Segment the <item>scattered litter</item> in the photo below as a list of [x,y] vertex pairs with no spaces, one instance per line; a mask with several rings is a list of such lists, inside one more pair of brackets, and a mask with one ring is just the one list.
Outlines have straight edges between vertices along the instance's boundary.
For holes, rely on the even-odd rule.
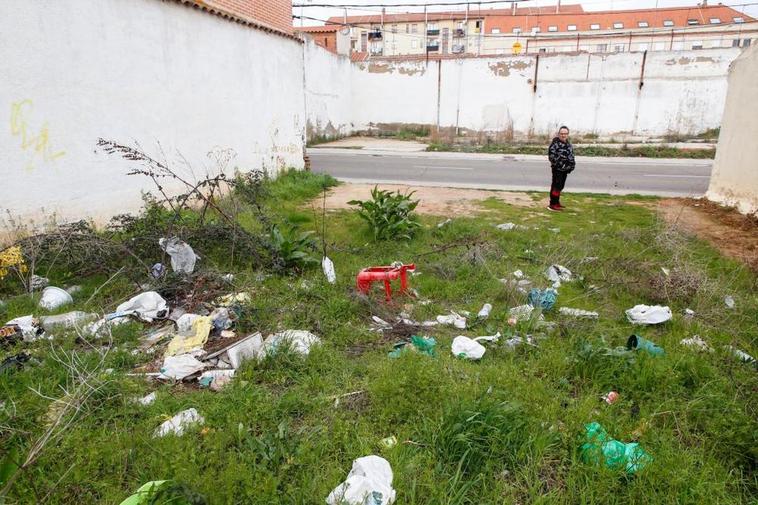
[[241,292],[237,293],[224,295],[216,299],[214,303],[219,306],[227,307],[235,305],[240,305],[249,304],[252,300],[252,296],[247,292]]
[[14,368],[19,369],[23,368],[24,364],[32,358],[28,353],[23,352],[6,358],[0,363],[0,373],[4,373]]
[[[509,316],[509,322],[512,317],[516,320],[516,323],[527,320],[531,319],[533,312],[535,308],[532,305],[527,304],[511,308],[508,312]],[[544,320],[544,316],[540,313],[539,320]]]
[[690,319],[694,318],[695,314],[695,311],[689,308],[685,308],[684,311],[684,316],[686,319]]
[[558,233],[560,232],[560,228],[548,228],[548,230],[554,233]]
[[261,357],[263,352],[263,339],[261,333],[256,333],[241,340],[213,355],[209,355],[206,359],[212,358],[216,355],[222,356],[225,352],[227,357],[226,361],[235,369],[239,368],[242,363],[248,359]]
[[287,346],[293,351],[299,354],[308,355],[312,346],[322,343],[319,337],[305,330],[286,330],[269,336],[264,342],[264,347],[267,354],[275,354],[279,348],[283,346]]
[[524,275],[522,271],[521,270],[517,270],[513,272],[512,275],[515,279],[520,279],[524,278]]
[[0,346],[5,347],[11,346],[23,340],[23,333],[19,325],[6,325],[0,328]]
[[485,303],[480,311],[478,312],[477,317],[478,319],[483,320],[488,318],[490,314],[492,307],[492,305],[488,303]]
[[546,270],[545,275],[551,282],[560,284],[560,282],[567,282],[572,281],[573,277],[571,271],[565,267],[557,264],[553,264]]
[[230,383],[236,372],[234,369],[219,369],[217,370],[211,370],[203,372],[198,379],[201,387],[208,387],[214,391],[218,391]]
[[459,329],[466,329],[466,318],[462,316],[455,312],[451,311],[450,315],[440,315],[436,316],[436,319],[439,324],[452,325]]
[[158,279],[162,277],[165,273],[166,271],[166,267],[161,263],[155,263],[151,268],[151,274],[153,278]]
[[224,274],[221,278],[224,282],[231,283],[235,280],[235,275],[231,273],[226,273],[228,274]]
[[147,322],[151,322],[155,319],[165,319],[169,313],[169,309],[165,300],[156,291],[148,291],[140,294],[121,304],[116,308],[116,312],[105,319],[111,319],[134,315],[140,319]]
[[465,336],[456,336],[452,343],[451,350],[453,355],[460,358],[475,360],[481,359],[487,349],[477,341]]
[[231,328],[236,317],[234,313],[229,311],[228,307],[220,307],[213,310],[209,316],[213,327],[216,330],[222,331]]
[[410,342],[401,342],[395,345],[393,350],[387,355],[391,358],[399,358],[407,349],[434,357],[435,353],[436,340],[432,337],[425,337],[414,335],[411,338]]
[[[187,354],[194,350],[201,350],[206,342],[208,338],[212,325],[210,317],[204,316],[197,316],[193,314],[184,314],[177,323],[180,332],[169,342],[165,352],[165,356],[173,356],[179,354]],[[191,320],[191,326],[188,331],[185,321]]]
[[66,292],[73,296],[73,295],[78,293],[82,291],[82,286],[78,285],[74,285],[65,289]]
[[42,308],[51,311],[68,304],[73,303],[73,299],[69,293],[58,287],[49,286],[43,289],[41,298],[38,305]]
[[171,379],[179,381],[185,378],[193,375],[201,371],[205,368],[205,364],[198,360],[192,354],[183,354],[176,356],[166,356],[160,371],[159,379]]
[[534,347],[537,347],[536,339],[530,335],[527,335],[525,338],[520,336],[513,337],[508,339],[504,341],[504,347],[511,351],[524,344]]
[[559,310],[559,314],[579,318],[594,319],[598,319],[599,315],[597,312],[574,308],[562,307]]
[[496,228],[502,231],[508,231],[522,228],[522,227],[516,224],[511,222],[506,222],[508,223],[504,223],[496,225]]
[[602,396],[602,398],[608,405],[615,403],[620,397],[619,393],[615,391],[611,391],[605,395]]
[[710,347],[702,338],[697,335],[692,336],[694,337],[682,339],[680,342],[681,345],[688,347],[697,349],[703,351],[709,352],[713,352],[713,348]]
[[453,219],[449,218],[437,224],[437,228],[441,228],[451,223]]
[[99,317],[94,313],[88,313],[81,311],[72,311],[67,313],[50,316],[44,316],[40,318],[40,323],[43,328],[48,331],[54,328],[68,328],[79,327],[86,323],[93,321]]
[[595,422],[585,425],[585,442],[580,449],[584,461],[597,465],[604,463],[608,469],[625,469],[626,473],[633,474],[643,469],[653,458],[637,443],[624,443],[611,438],[599,423]]
[[584,258],[581,261],[581,263],[590,263],[598,260],[600,258],[596,256],[589,256]]
[[724,301],[724,302],[728,309],[734,309],[736,304],[735,305],[735,301],[733,297],[729,295],[725,296]]
[[670,276],[670,269],[663,267],[661,267],[661,269],[662,273],[666,276]]
[[102,331],[129,322],[129,318],[125,316],[118,316],[115,314],[111,314],[87,325],[83,328],[83,332],[94,337],[100,337]]
[[385,459],[375,455],[370,455],[353,460],[352,468],[344,482],[340,484],[325,498],[328,505],[389,505],[395,502],[396,491],[392,488],[393,473],[390,465]]
[[336,281],[336,274],[333,262],[328,256],[324,256],[322,260],[322,268],[323,272],[329,283],[334,284]]
[[543,290],[532,288],[528,295],[528,303],[535,308],[540,308],[544,310],[548,310],[552,309],[556,301],[558,292],[554,289],[550,288]]
[[356,276],[356,285],[359,292],[367,295],[370,291],[372,284],[376,282],[382,282],[384,285],[386,299],[388,302],[391,298],[392,292],[390,281],[399,278],[401,283],[399,293],[404,294],[408,292],[408,286],[407,273],[415,271],[415,264],[410,264],[406,265],[399,262],[395,262],[390,266],[379,266],[362,269]]
[[514,279],[502,278],[498,280],[510,288],[515,289],[520,292],[524,294],[528,293],[527,289],[532,285],[532,281],[526,278]]
[[150,405],[156,400],[157,396],[156,392],[153,392],[141,398],[137,399],[137,403],[138,403],[144,406],[148,406]]
[[34,291],[43,289],[49,285],[49,279],[45,277],[38,276],[33,274],[30,281],[30,287],[32,291]]
[[190,408],[177,414],[159,426],[154,433],[154,437],[162,437],[172,433],[177,436],[182,436],[186,428],[196,424],[204,425],[204,418],[199,414],[195,408]]
[[665,353],[663,349],[654,343],[635,334],[633,334],[628,338],[626,346],[628,350],[643,350],[647,352],[652,355],[662,355]]
[[642,304],[639,304],[625,311],[627,317],[630,323],[635,324],[659,324],[668,321],[672,319],[672,312],[668,306],[650,306]]
[[171,265],[174,272],[185,273],[189,274],[193,272],[197,260],[200,259],[189,245],[177,237],[172,237],[168,239],[162,237],[159,241],[159,245],[171,258]]
[[747,363],[756,364],[756,359],[752,356],[743,351],[736,348],[730,345],[728,345],[724,348],[731,352],[734,356],[738,358],[742,361]]
[[391,437],[387,437],[380,440],[380,444],[383,448],[390,449],[396,446],[398,441],[397,440],[396,436],[389,436]]
[[29,342],[44,338],[44,330],[40,325],[38,320],[33,317],[33,315],[28,315],[15,318],[5,323],[4,327],[15,326],[20,330],[24,341]]

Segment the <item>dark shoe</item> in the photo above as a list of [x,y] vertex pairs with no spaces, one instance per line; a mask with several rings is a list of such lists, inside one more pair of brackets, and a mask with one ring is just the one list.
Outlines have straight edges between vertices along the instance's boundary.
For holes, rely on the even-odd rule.
[[558,205],[550,205],[546,208],[549,210],[554,211],[560,211],[563,209]]

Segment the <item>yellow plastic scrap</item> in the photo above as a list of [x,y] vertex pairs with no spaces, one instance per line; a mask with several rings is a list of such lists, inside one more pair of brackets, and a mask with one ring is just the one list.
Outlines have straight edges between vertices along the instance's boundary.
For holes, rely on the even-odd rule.
[[0,280],[6,277],[11,268],[16,268],[21,273],[27,272],[27,267],[25,264],[20,246],[12,246],[0,252]]
[[179,354],[183,354],[197,348],[202,348],[207,341],[212,325],[210,317],[206,316],[198,316],[192,323],[192,335],[177,335],[169,342],[164,356],[173,356]]
[[215,303],[217,306],[226,307],[237,304],[247,304],[251,302],[252,298],[249,292],[240,292],[233,294],[228,294],[220,297],[215,300]]

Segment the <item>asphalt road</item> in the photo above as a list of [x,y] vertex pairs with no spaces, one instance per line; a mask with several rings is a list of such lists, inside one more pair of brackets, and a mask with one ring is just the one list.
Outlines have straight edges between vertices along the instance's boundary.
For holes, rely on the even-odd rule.
[[[394,183],[418,185],[511,190],[544,190],[550,185],[550,171],[547,158],[542,156],[451,153],[400,152],[358,149],[312,148],[308,150],[313,172],[326,173],[347,182]],[[702,196],[707,189],[713,160],[698,160],[630,158],[577,157],[577,168],[568,178],[565,190],[571,192],[656,195],[661,196]]]

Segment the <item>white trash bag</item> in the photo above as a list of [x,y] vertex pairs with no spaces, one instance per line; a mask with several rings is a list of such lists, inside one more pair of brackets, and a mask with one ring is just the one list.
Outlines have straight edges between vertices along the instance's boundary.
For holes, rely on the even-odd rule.
[[465,336],[458,336],[452,341],[451,351],[454,356],[474,360],[480,360],[486,351],[486,348],[477,341]]
[[190,354],[181,354],[181,355],[165,357],[163,365],[161,368],[161,374],[157,378],[166,379],[181,380],[203,370],[206,365]]
[[135,315],[144,321],[151,322],[155,319],[163,319],[167,317],[169,311],[167,303],[157,292],[151,291],[142,293],[119,305],[116,309],[116,313],[112,315],[109,319],[131,315]]
[[635,324],[659,324],[668,321],[672,319],[672,312],[668,306],[650,306],[642,304],[639,304],[625,311],[627,317],[630,323]]
[[393,474],[390,464],[385,459],[375,455],[370,455],[353,460],[352,468],[345,481],[337,486],[326,498],[327,505],[389,505],[395,502],[396,493],[392,486]]
[[558,312],[562,315],[570,316],[578,318],[593,319],[598,319],[599,315],[597,312],[584,310],[584,309],[561,307]]
[[276,353],[277,349],[282,346],[289,346],[295,352],[302,355],[308,355],[312,346],[322,343],[319,337],[305,330],[287,330],[268,336],[264,342],[264,347],[267,354],[272,354]]
[[459,329],[466,329],[466,318],[452,311],[450,315],[440,315],[436,316],[437,321],[439,324],[452,325]]
[[73,297],[67,292],[59,287],[48,286],[42,291],[42,295],[38,305],[42,308],[51,311],[68,304],[73,303]]
[[162,437],[171,434],[178,436],[182,436],[186,428],[192,425],[199,424],[204,424],[204,418],[199,414],[195,408],[190,408],[179,413],[163,423],[156,430],[153,437]]
[[546,270],[545,275],[547,279],[554,283],[557,282],[568,282],[573,280],[573,276],[570,270],[563,266],[557,264],[553,264]]
[[174,272],[179,272],[188,274],[193,272],[196,261],[201,258],[196,255],[191,246],[177,237],[172,237],[168,239],[162,237],[159,241],[159,245],[171,258],[171,265]]
[[334,284],[336,281],[336,274],[333,262],[328,256],[324,256],[322,260],[322,269],[329,283]]

